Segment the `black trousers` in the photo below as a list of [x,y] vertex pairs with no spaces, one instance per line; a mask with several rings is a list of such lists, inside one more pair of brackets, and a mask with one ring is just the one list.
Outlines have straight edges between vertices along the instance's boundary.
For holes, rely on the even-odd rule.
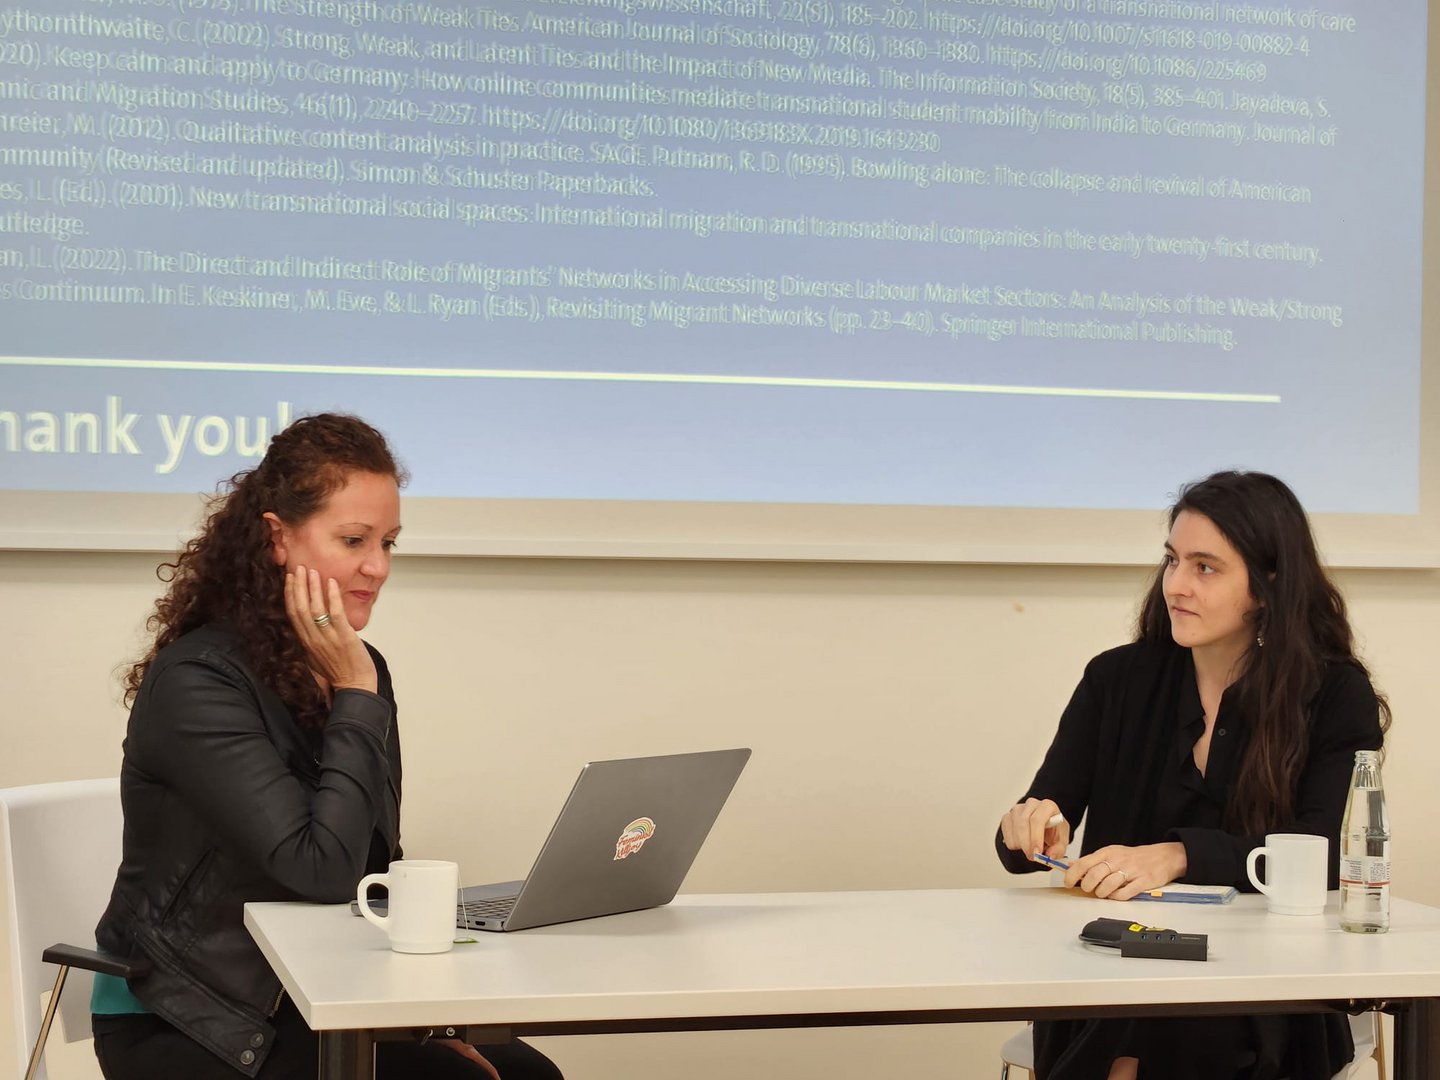
[[[146,1015],[93,1017],[95,1051],[106,1080],[154,1080],[165,1076],[193,1080],[240,1080],[242,1073],[157,1016]],[[376,1045],[376,1080],[489,1080],[488,1072],[443,1045],[387,1041]],[[273,1020],[276,1031],[272,1049],[256,1080],[315,1080],[318,1068],[318,1036],[307,1027],[287,997]],[[514,1042],[479,1048],[504,1080],[563,1080],[561,1072],[547,1057],[523,1042]]]
[[1115,1057],[1137,1057],[1141,1080],[1329,1080],[1352,1060],[1354,1051],[1348,1019],[1338,1014],[1149,1018],[1059,1021],[1037,1021],[1034,1025],[1036,1080],[1104,1080]]

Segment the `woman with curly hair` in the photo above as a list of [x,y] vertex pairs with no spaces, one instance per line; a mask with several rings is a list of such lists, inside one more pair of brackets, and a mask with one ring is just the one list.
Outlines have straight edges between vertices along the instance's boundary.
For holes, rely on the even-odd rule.
[[[1140,612],[1135,641],[1092,659],[1060,720],[1059,729],[1031,786],[1003,818],[995,840],[1002,864],[1015,873],[1045,869],[1033,855],[1063,856],[1074,824],[1085,823],[1082,851],[1066,872],[1065,884],[1101,898],[1123,901],[1175,881],[1252,889],[1246,873],[1247,856],[1271,832],[1311,833],[1331,840],[1330,888],[1337,888],[1339,834],[1355,751],[1381,747],[1390,712],[1356,653],[1343,599],[1321,566],[1306,514],[1290,489],[1272,475],[1223,471],[1184,488],[1173,508],[1164,555]],[[1034,1030],[1037,1080],[1133,1080],[1137,1076],[1174,1080],[1329,1080],[1354,1054],[1347,1020],[1334,1014],[1036,1022]]]
[[[236,475],[213,503],[200,533],[160,574],[169,584],[148,623],[155,641],[125,679],[130,712],[120,778],[124,825],[122,858],[112,896],[95,934],[102,952],[149,960],[150,973],[130,981],[97,975],[92,1005],[96,1053],[107,1080],[179,1075],[191,1080],[244,1076],[273,1080],[316,1076],[319,1047],[241,922],[245,902],[281,900],[340,902],[353,898],[360,878],[398,858],[401,761],[391,677],[381,655],[359,638],[389,575],[393,548],[400,533],[399,490],[406,478],[379,432],[355,417],[325,414],[301,419],[275,437],[258,467]],[[380,1044],[376,1057],[379,1076],[487,1080],[554,1080],[560,1073],[543,1055],[519,1042],[484,1051],[452,1041]]]

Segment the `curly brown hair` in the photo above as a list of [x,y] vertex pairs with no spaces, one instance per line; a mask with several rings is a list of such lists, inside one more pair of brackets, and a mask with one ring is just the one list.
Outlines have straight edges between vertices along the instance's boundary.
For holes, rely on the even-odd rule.
[[171,562],[160,564],[156,575],[169,586],[145,624],[155,637],[146,655],[132,665],[124,679],[126,703],[132,703],[147,671],[161,649],[204,624],[223,621],[239,632],[248,663],[263,682],[276,692],[304,727],[322,727],[329,710],[283,607],[284,570],[273,561],[270,525],[262,515],[270,511],[288,526],[298,526],[323,508],[329,497],[356,471],[392,477],[402,487],[408,478],[393,456],[381,432],[353,415],[325,413],[300,418],[275,436],[257,467],[233,475],[210,500],[203,528]]

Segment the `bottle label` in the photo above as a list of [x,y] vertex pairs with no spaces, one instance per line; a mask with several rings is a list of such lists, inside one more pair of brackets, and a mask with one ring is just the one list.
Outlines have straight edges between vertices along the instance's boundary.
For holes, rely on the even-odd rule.
[[1375,856],[1343,857],[1340,861],[1340,879],[1342,885],[1360,885],[1368,887],[1388,886],[1390,882],[1390,865],[1387,842],[1385,856]]
[[1361,879],[1367,887],[1388,886],[1390,882],[1390,862],[1388,858],[1378,857],[1365,857],[1362,861],[1363,876]]

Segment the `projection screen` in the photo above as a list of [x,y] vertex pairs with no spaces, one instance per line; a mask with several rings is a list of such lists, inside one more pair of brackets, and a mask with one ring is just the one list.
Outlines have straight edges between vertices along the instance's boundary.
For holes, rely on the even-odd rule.
[[1316,515],[1329,559],[1347,565],[1440,565],[1421,347],[1427,12],[1420,0],[1331,5],[1131,0],[541,0],[484,4],[363,0],[39,0],[0,11],[0,544],[13,547],[172,549],[218,480],[253,464],[276,427],[307,411],[353,410],[387,431],[410,470],[406,550],[456,554],[1113,562],[1152,559],[1158,510],[1183,482],[1232,465],[1280,474]]

